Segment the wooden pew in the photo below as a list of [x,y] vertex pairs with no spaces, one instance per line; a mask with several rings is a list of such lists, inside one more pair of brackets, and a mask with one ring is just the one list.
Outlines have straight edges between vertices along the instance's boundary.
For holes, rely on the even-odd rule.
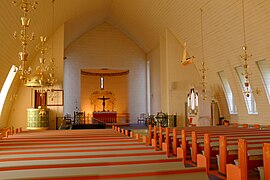
[[[179,135],[179,130],[175,130],[177,131],[173,133],[173,152],[176,152],[177,157],[180,158],[185,162],[190,151],[192,139],[192,131],[195,130],[202,129],[200,128],[205,129],[205,127],[196,127],[194,126],[190,127],[181,129],[181,135]],[[181,144],[181,147],[179,147],[179,144]]]
[[151,140],[151,145],[155,147],[154,148],[157,152],[158,148],[158,144],[157,141],[158,139],[157,136],[158,138],[157,133],[157,128],[158,127],[154,126],[153,131],[153,138]]
[[270,143],[264,143],[263,146],[263,166],[259,167],[258,166],[259,175],[260,173],[260,178],[261,180],[270,179]]
[[149,142],[147,142],[147,146],[148,144],[150,147],[151,143],[150,141],[151,141],[153,136],[152,125],[149,125],[148,128],[148,136]]
[[[239,166],[234,165],[232,164],[228,164],[226,165],[227,177],[229,179],[237,177],[239,180],[247,180],[248,178],[248,170],[262,166],[263,162],[262,151],[263,142],[249,142],[244,139],[239,139],[238,144],[238,156]],[[250,145],[254,145],[251,149]]]
[[165,142],[166,138],[166,128],[160,126],[158,127],[154,126],[152,133],[153,131],[152,141],[151,139],[152,145],[153,146],[154,146],[156,150],[162,150],[163,148],[162,143]]
[[[1,151],[1,153],[12,155],[13,152],[17,157],[20,153],[20,156],[25,159],[13,159],[15,163],[13,168],[11,164],[12,159],[8,159],[6,163],[2,163],[1,170],[1,178],[10,178],[14,179],[19,178],[27,179],[52,177],[57,178],[81,178],[88,179],[111,178],[120,178],[124,179],[137,178],[149,178],[161,180],[165,178],[172,179],[180,179],[191,180],[198,177],[201,180],[206,180],[208,178],[205,172],[205,168],[189,168],[185,169],[178,159],[166,158],[156,160],[146,156],[146,154],[134,155],[137,151],[133,153],[127,150],[122,150],[122,153],[115,155],[114,151],[100,151],[100,149],[94,146],[95,152],[90,152],[98,157],[88,157],[92,160],[85,160],[85,156],[74,157],[73,155],[68,155],[67,148],[69,148],[63,144],[71,144],[70,139],[73,139],[75,145],[80,141],[85,142],[84,137],[89,136],[82,133],[71,138],[60,135],[46,136],[46,133],[39,133],[43,135],[39,139],[35,133],[27,138],[27,134],[22,135],[16,134],[20,138],[13,137],[3,144],[7,146],[6,151]],[[54,146],[60,148],[58,152],[53,151],[50,153],[38,153],[39,157],[47,157],[42,159],[38,160],[35,151],[40,152],[40,150],[33,148],[38,145],[43,142],[43,151],[47,145],[50,149]],[[20,140],[24,140],[25,144],[21,146],[23,151],[19,153],[18,152],[20,148],[16,147],[16,152],[13,150],[7,153],[8,149],[13,147],[15,143],[22,144]],[[35,157],[34,164],[30,165],[18,164],[19,161],[25,162],[29,158],[30,158]],[[45,160],[48,164],[48,158],[51,154],[51,162],[59,164],[50,164],[40,165],[39,163]],[[99,141],[104,141],[102,135],[103,134],[95,133],[94,137],[99,137]],[[57,142],[53,145],[47,140],[52,138],[55,142]],[[72,159],[68,162],[60,162],[60,159]],[[110,161],[106,161],[103,156],[107,156],[110,155]],[[79,164],[72,161],[79,161],[81,157],[82,164]],[[119,133],[115,133],[117,141],[119,138]],[[25,150],[26,146],[31,150],[30,153]],[[164,152],[151,151],[151,153],[163,153]],[[111,136],[107,141],[107,143],[111,143]],[[61,141],[62,147],[59,147],[59,143],[56,143]],[[4,158],[7,160],[5,156],[0,156],[0,159]],[[76,149],[80,149],[80,146],[76,145]],[[123,166],[118,165],[124,165],[125,174],[123,172]],[[75,152],[74,147],[69,147]],[[152,149],[149,147],[145,147],[145,149]],[[124,135],[122,139],[127,139]],[[85,171],[84,167],[87,167],[87,171]],[[91,141],[91,134],[89,138]],[[63,152],[65,156],[61,155]],[[31,153],[35,154],[31,156]],[[127,155],[123,155],[124,152]],[[11,167],[14,170],[10,170]],[[119,148],[122,149],[121,145]],[[55,173],[56,171],[60,173]]]
[[261,128],[260,124],[254,124],[253,127],[259,129]]
[[[217,162],[219,165],[219,172],[224,175],[226,174],[226,164],[233,161],[233,160],[237,158],[237,156],[228,156],[228,145],[232,146],[233,145],[237,145],[237,141],[239,137],[245,138],[252,141],[261,140],[266,140],[270,138],[270,131],[267,135],[267,133],[259,134],[254,134],[253,132],[249,133],[248,132],[243,134],[244,133],[236,134],[238,133],[223,135],[205,134],[204,137],[204,152],[205,160],[201,157],[199,158],[203,161],[206,161],[206,166],[205,164],[207,171],[208,171],[210,167],[210,161],[211,157],[215,158],[218,153],[219,155],[219,162]],[[199,163],[202,164],[202,162]]]
[[[226,175],[226,164],[231,163],[238,157],[237,148],[236,150],[233,146],[237,145],[236,139],[229,139],[229,141],[228,142],[228,137],[224,136],[220,136],[219,145],[220,143],[219,150],[219,170],[220,174]],[[242,136],[242,138],[245,138],[249,140],[256,139],[261,139],[260,141],[266,140],[266,142],[269,138],[269,136],[270,134],[259,135],[259,134],[255,136],[253,135],[249,136],[251,137],[245,136],[247,137]]]
[[264,175],[264,179],[266,180],[270,179],[270,143],[264,143],[263,146],[263,163]]
[[[222,135],[235,136],[237,135],[235,134],[244,135],[253,135],[253,133],[265,133],[269,134],[270,132],[270,131],[261,131],[257,129],[253,128],[252,129],[248,128],[218,128],[214,129],[214,128],[210,130],[206,130],[213,136],[215,136],[214,139],[215,137],[218,142],[218,136]],[[205,141],[205,137],[204,135],[205,131],[193,131],[192,134],[192,161],[196,163],[197,161],[196,156],[197,158],[197,154],[202,152],[203,149],[204,151],[204,145],[203,145]],[[206,142],[209,142],[207,139]],[[209,148],[208,150],[207,152],[209,152]],[[209,147],[209,145],[207,146]]]
[[0,132],[1,132],[1,136],[4,137],[8,138],[9,135],[11,135],[11,128],[9,127],[5,127],[7,128],[2,128]]
[[182,133],[182,146],[181,148],[177,148],[178,157],[184,159],[184,161],[186,157],[190,147],[190,137],[192,142],[191,144],[192,150],[192,152],[191,157],[193,162],[196,163],[197,161],[197,154],[202,152],[203,148],[203,144],[204,142],[203,137],[204,139],[204,133],[208,132],[211,133],[219,133],[220,135],[224,134],[225,135],[229,133],[243,133],[259,131],[257,129],[253,128],[252,129],[248,128],[228,127],[223,127],[225,126],[221,127],[209,127],[199,128],[193,129],[193,130],[190,136],[190,131],[188,130],[183,131],[183,133],[187,132],[185,136],[185,134],[183,135]]

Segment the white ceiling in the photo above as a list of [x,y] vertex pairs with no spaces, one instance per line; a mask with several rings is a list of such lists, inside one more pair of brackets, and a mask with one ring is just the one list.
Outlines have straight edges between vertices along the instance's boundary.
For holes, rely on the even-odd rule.
[[[106,22],[117,28],[134,41],[147,53],[159,46],[159,38],[163,31],[167,28],[172,32],[181,43],[187,41],[189,53],[200,59],[201,53],[200,7],[204,9],[204,28],[205,50],[206,63],[209,69],[218,67],[225,63],[235,63],[231,59],[239,56],[243,42],[242,33],[242,17],[241,0],[54,0],[54,6],[51,0],[38,0],[37,10],[30,12],[31,23],[29,33],[34,32],[37,37],[44,35],[49,37],[55,29],[65,23],[65,48],[86,31],[102,23]],[[19,8],[12,5],[11,0],[1,0],[0,7],[0,59],[1,65],[6,69],[4,73],[7,74],[12,64],[18,64],[17,54],[21,50],[21,46],[18,40],[14,40],[12,35],[15,30],[20,32],[20,17],[22,13]],[[245,0],[246,8],[246,22],[248,43],[263,44],[265,48],[270,47],[268,42],[262,38],[269,35],[268,25],[270,20],[270,0]],[[29,43],[27,47],[30,52],[30,59],[36,55],[35,47],[38,42],[38,38],[34,41]],[[4,77],[0,76],[0,84],[3,83]],[[258,43],[258,37],[255,33],[261,36]]]

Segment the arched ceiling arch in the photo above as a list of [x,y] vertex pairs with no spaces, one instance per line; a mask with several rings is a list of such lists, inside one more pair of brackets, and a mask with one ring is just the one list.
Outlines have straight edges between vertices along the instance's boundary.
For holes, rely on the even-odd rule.
[[[191,55],[193,53],[199,62],[201,55],[200,18],[200,7],[204,9],[205,56],[209,69],[222,66],[225,63],[236,64],[242,61],[238,58],[241,53],[242,39],[242,27],[241,0],[229,0],[225,1],[221,0],[117,0],[54,0],[54,6],[55,12],[53,17],[53,8],[52,4],[53,0],[39,0],[36,10],[30,12],[31,23],[29,31],[36,33],[36,40],[30,43],[27,47],[30,55],[29,59],[35,57],[36,52],[35,47],[41,34],[50,37],[53,31],[51,26],[55,29],[65,23],[65,45],[66,47],[83,33],[100,24],[106,22],[116,27],[134,41],[147,53],[159,46],[159,38],[167,27],[181,43],[187,41],[187,49]],[[0,60],[1,64],[6,70],[6,75],[12,64],[18,65],[18,53],[21,49],[20,43],[12,38],[12,35],[15,30],[20,32],[20,20],[21,12],[17,7],[13,7],[11,1],[7,0],[0,3],[0,21],[2,25],[0,28]],[[269,48],[270,36],[268,36],[270,29],[265,25],[270,23],[270,2],[262,0],[246,0],[246,15],[247,37],[250,49],[257,45],[265,49]],[[3,84],[5,76],[0,76],[0,84]]]

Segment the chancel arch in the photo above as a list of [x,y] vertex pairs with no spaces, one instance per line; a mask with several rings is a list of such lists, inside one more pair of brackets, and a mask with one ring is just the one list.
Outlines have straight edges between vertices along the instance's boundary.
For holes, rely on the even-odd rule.
[[[142,112],[146,112],[146,54],[137,44],[120,31],[108,23],[103,23],[88,31],[70,45],[65,51],[66,60],[65,61],[65,74],[64,78],[65,100],[64,113],[71,113],[76,110],[74,102],[78,102],[79,110],[83,110],[90,113],[90,101],[89,97],[91,92],[89,89],[85,94],[88,95],[81,97],[83,89],[82,88],[82,80],[81,69],[100,69],[105,68],[113,70],[129,70],[129,74],[125,77],[119,76],[118,83],[125,82],[126,90],[127,90],[123,95],[128,97],[119,110],[121,112],[125,112],[129,113],[130,119],[136,121],[137,116]],[[108,86],[110,81],[110,78],[113,79],[118,76],[114,77],[105,77],[105,91]],[[90,80],[97,83],[95,88],[99,89],[100,77]],[[117,103],[114,109],[118,111],[118,105],[121,104],[116,92],[114,92],[117,99]],[[120,93],[123,89],[118,89]],[[84,98],[86,102],[81,102]],[[93,92],[98,89],[92,89]]]
[[[81,72],[81,111],[83,111],[87,114],[91,115],[95,112],[116,112],[120,117],[122,113],[123,114],[128,114],[128,102],[129,98],[128,93],[129,89],[128,88],[128,82],[129,70],[120,70],[103,68],[101,69],[82,69]],[[103,89],[101,86],[101,78],[103,78]]]

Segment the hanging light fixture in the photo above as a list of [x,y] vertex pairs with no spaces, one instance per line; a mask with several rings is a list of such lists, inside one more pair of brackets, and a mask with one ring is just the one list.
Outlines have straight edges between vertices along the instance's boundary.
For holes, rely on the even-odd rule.
[[243,93],[247,96],[245,97],[250,97],[250,95],[252,92],[250,88],[250,84],[249,75],[252,75],[249,72],[248,57],[249,59],[252,55],[247,53],[247,49],[246,36],[245,19],[245,13],[244,4],[244,0],[242,0],[242,13],[243,29],[243,36],[244,44],[242,48],[243,50],[243,55],[240,55],[243,61],[243,71],[242,75],[244,76],[245,83],[244,81],[244,87],[245,89]]
[[52,48],[51,55],[52,56],[50,62],[50,63],[48,67],[49,68],[48,72],[49,70],[49,75],[47,79],[47,80],[49,83],[51,88],[48,90],[52,93],[49,94],[49,98],[50,98],[52,102],[53,100],[56,96],[55,92],[53,87],[54,85],[57,81],[57,79],[55,77],[54,71],[56,67],[54,59],[54,45],[53,47],[54,43],[54,23],[55,19],[54,21],[55,15],[55,3],[54,5],[55,0],[52,0],[52,33],[51,31],[52,37],[52,41],[51,50]]
[[54,71],[56,67],[54,59],[54,23],[55,19],[54,21],[55,13],[55,8],[54,4],[55,0],[52,0],[52,12],[53,10],[52,15],[52,33],[51,31],[52,37],[52,47],[51,45],[52,50],[51,53],[52,51],[51,56],[52,56],[50,61],[49,68],[49,75],[48,80],[52,87],[57,81],[57,79],[55,77]]
[[[28,13],[30,9],[36,9],[35,4],[36,6],[37,2],[34,2],[32,3],[27,0],[21,0],[21,2],[19,4],[20,9],[23,11],[23,15],[21,18],[21,29],[19,37],[19,39],[21,42],[22,46],[22,50],[19,54],[20,65],[19,66],[18,71],[20,75],[20,79],[25,82],[26,78],[27,75],[31,74],[31,67],[27,68],[27,67],[26,63],[28,58],[28,54],[26,46],[27,46],[28,42],[34,40],[34,33],[33,33],[29,36],[27,33],[27,29],[30,25],[30,23],[31,19],[28,17]],[[15,31],[13,35],[14,38],[17,38],[17,32]],[[15,1],[12,2],[16,7],[17,3],[16,1]]]
[[[39,65],[35,69],[35,74],[32,74],[32,67],[26,68],[26,64],[28,56],[26,49],[28,42],[34,40],[34,35],[32,32],[31,38],[27,33],[27,29],[30,24],[30,18],[28,18],[28,13],[30,8],[35,9],[36,2],[31,3],[27,0],[21,0],[19,6],[23,11],[23,17],[21,17],[22,29],[20,33],[20,40],[23,47],[21,52],[19,52],[20,61],[20,65],[18,71],[20,74],[20,78],[23,82],[25,86],[30,87],[35,87],[40,94],[41,102],[41,107],[40,115],[45,117],[46,113],[46,105],[45,101],[46,93],[49,91],[53,92],[53,88],[52,88],[54,84],[57,80],[54,76],[55,64],[53,58],[53,50],[52,51],[52,58],[50,62],[46,64],[45,54],[48,49],[48,45],[46,44],[47,38],[43,36],[40,36],[40,44],[36,45],[36,49],[40,51],[41,54],[39,58]],[[15,31],[14,35],[15,39],[17,37],[17,33]],[[18,5],[14,0],[13,5]],[[54,19],[52,20],[52,28],[54,28],[53,24]],[[53,18],[54,18],[54,5],[53,7]],[[52,45],[52,50],[54,46]],[[49,97],[52,99],[54,97]],[[53,96],[53,93],[50,94]],[[53,41],[52,39],[52,43],[53,45]]]
[[193,56],[188,56],[186,48],[187,45],[186,42],[184,44],[183,57],[181,61],[181,64],[184,65],[192,64],[195,57]]
[[200,9],[201,13],[201,36],[202,42],[201,40],[202,44],[202,68],[200,70],[202,74],[202,82],[201,80],[202,88],[202,99],[205,100],[206,100],[207,95],[206,94],[206,74],[207,68],[205,67],[204,52],[204,46],[203,31],[203,10],[202,8]]

